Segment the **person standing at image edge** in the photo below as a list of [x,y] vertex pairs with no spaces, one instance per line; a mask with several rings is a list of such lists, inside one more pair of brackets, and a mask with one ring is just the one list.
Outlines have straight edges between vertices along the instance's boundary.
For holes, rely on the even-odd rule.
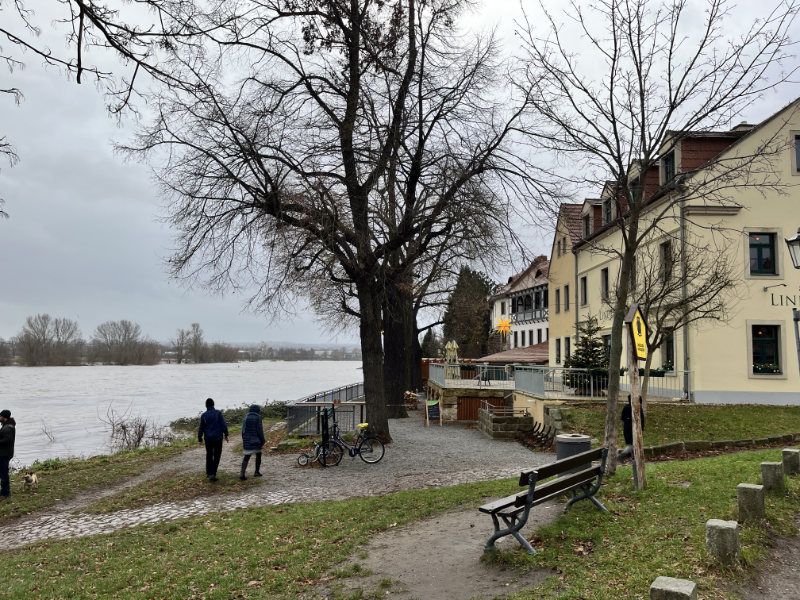
[[214,402],[212,398],[208,398],[205,403],[207,410],[201,415],[198,433],[198,442],[201,443],[205,440],[206,454],[206,475],[211,482],[217,481],[217,471],[221,456],[223,437],[226,442],[228,441],[228,431],[224,417],[220,411],[214,408]]
[[246,480],[246,471],[251,455],[255,455],[255,468],[254,477],[262,477],[260,470],[262,455],[262,449],[265,443],[265,439],[263,431],[263,425],[259,405],[251,405],[242,425],[242,436],[244,455],[241,468],[240,476],[240,480]]
[[14,455],[15,431],[16,421],[11,417],[11,413],[8,409],[0,411],[0,501],[8,499],[10,495],[10,488],[9,467],[11,459]]

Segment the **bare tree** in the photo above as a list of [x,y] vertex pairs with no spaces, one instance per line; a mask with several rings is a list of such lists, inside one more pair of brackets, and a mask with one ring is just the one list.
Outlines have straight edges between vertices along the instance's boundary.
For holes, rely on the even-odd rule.
[[[398,281],[402,287],[413,281],[413,257],[427,252],[459,214],[460,203],[476,196],[468,190],[473,183],[502,190],[500,183],[530,171],[509,149],[526,95],[518,94],[511,100],[490,94],[490,85],[503,71],[491,68],[492,41],[479,40],[469,50],[472,63],[481,62],[465,81],[460,79],[465,54],[455,51],[455,22],[465,3],[458,0],[397,0],[379,3],[326,0],[240,2],[202,13],[194,11],[195,2],[160,2],[169,9],[169,28],[181,27],[187,36],[174,36],[160,50],[171,79],[153,99],[158,115],[128,150],[167,159],[157,170],[172,205],[171,222],[180,240],[172,261],[174,275],[194,279],[213,289],[225,289],[248,280],[261,285],[253,305],[274,314],[292,304],[292,293],[306,293],[307,273],[343,273],[357,300],[368,415],[379,435],[389,438],[381,341],[387,282]],[[404,177],[431,191],[425,198],[419,193],[396,194],[391,165],[410,152],[418,152],[428,181],[412,168]],[[406,127],[416,127],[431,106],[409,101],[413,85],[447,98],[432,126],[419,128],[413,148]],[[451,75],[434,89],[434,78],[414,80],[421,67],[421,44],[439,45],[439,64],[442,73],[450,60]],[[492,214],[505,219],[513,210],[509,196],[497,192]],[[427,152],[427,140],[435,141],[436,153]]]
[[188,351],[190,335],[190,331],[183,329],[177,329],[175,338],[171,340],[171,344],[176,354],[176,358],[177,364],[182,364],[186,359],[186,355]]
[[648,326],[648,354],[645,362],[641,390],[646,409],[647,392],[651,367],[655,351],[677,332],[692,323],[703,320],[726,321],[732,305],[737,299],[737,284],[739,280],[733,267],[730,252],[730,246],[723,244],[726,240],[724,236],[719,237],[720,246],[685,232],[682,240],[679,231],[639,247],[636,262],[636,278],[631,290],[631,301],[637,303]]
[[609,370],[612,375],[609,388],[604,442],[609,446],[609,472],[615,472],[618,425],[617,407],[623,324],[636,253],[642,244],[658,233],[663,219],[672,219],[681,204],[693,198],[717,206],[730,202],[728,193],[732,188],[775,185],[773,159],[780,150],[778,139],[769,140],[750,156],[735,156],[669,181],[657,206],[636,177],[644,175],[675,148],[688,133],[725,127],[764,92],[789,78],[792,72],[781,71],[790,50],[789,32],[799,8],[794,0],[782,1],[734,38],[729,32],[738,19],[728,0],[709,0],[701,17],[685,0],[666,4],[649,0],[603,0],[588,2],[574,1],[561,19],[542,9],[543,16],[523,22],[520,37],[524,45],[525,80],[532,88],[530,133],[543,148],[553,151],[572,168],[580,160],[581,169],[570,168],[564,179],[599,189],[605,185],[615,206],[615,225],[622,234],[622,247],[596,247],[619,258],[620,269],[613,312]]
[[89,349],[88,358],[89,362],[101,362],[121,365],[134,364],[155,364],[160,361],[160,346],[155,342],[142,338],[141,326],[128,320],[108,321],[98,325],[92,337]]
[[11,350],[11,345],[4,339],[0,338],[0,365],[4,366],[10,364],[13,357]]
[[53,328],[52,355],[51,364],[58,365],[75,365],[80,364],[84,349],[84,341],[81,335],[77,322],[66,318],[56,318],[53,322]]
[[207,347],[205,343],[202,329],[198,323],[192,323],[190,331],[188,333],[188,353],[194,363],[198,363],[205,362],[206,357]]
[[27,317],[21,332],[17,337],[17,341],[21,359],[23,364],[29,366],[39,366],[49,364],[53,341],[52,324],[52,319],[49,314],[40,314]]
[[55,365],[80,365],[84,344],[77,322],[67,318],[53,318],[48,314],[39,314],[27,318],[22,330],[17,337],[17,343],[23,364],[30,366]]

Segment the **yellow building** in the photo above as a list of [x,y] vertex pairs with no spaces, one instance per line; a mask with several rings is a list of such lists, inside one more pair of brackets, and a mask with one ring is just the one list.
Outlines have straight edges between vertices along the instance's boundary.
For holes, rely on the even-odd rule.
[[[726,132],[684,132],[665,143],[658,165],[645,173],[632,173],[631,187],[644,186],[645,207],[639,231],[648,232],[638,252],[629,303],[645,297],[656,314],[658,291],[675,286],[658,301],[669,300],[672,317],[656,319],[669,330],[670,319],[687,307],[702,306],[681,317],[691,322],[674,330],[652,354],[652,367],[665,369],[665,376],[684,380],[677,387],[685,397],[699,403],[800,404],[800,347],[791,308],[800,307],[800,273],[792,264],[784,240],[793,236],[800,226],[800,98],[758,125],[742,124]],[[622,240],[616,221],[626,206],[615,197],[615,187],[608,183],[598,199],[562,206],[557,223],[549,272],[550,366],[559,367],[574,349],[578,327],[590,317],[597,317],[604,342],[610,343],[613,298],[618,278]],[[728,274],[729,283],[703,305],[691,300],[718,274]],[[692,321],[703,309],[724,298],[724,307],[701,319]]]

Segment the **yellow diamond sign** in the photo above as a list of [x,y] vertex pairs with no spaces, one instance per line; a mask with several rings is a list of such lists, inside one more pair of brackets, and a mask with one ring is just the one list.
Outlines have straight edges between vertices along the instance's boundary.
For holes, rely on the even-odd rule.
[[647,356],[647,330],[646,323],[639,309],[638,304],[633,304],[630,308],[624,321],[628,324],[630,333],[630,340],[633,345],[635,357],[639,360],[646,360]]

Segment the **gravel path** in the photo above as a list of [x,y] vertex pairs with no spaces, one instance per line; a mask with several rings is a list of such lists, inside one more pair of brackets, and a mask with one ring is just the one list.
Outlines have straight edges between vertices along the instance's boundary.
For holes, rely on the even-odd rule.
[[[497,479],[516,476],[520,471],[553,460],[553,454],[532,452],[515,442],[488,439],[476,429],[458,425],[426,427],[419,413],[407,419],[392,420],[390,426],[393,438],[382,461],[374,465],[366,464],[358,458],[344,457],[340,466],[326,469],[297,467],[296,454],[265,455],[262,465],[263,480],[243,493],[212,496],[189,501],[164,503],[102,515],[84,513],[83,509],[99,499],[111,495],[166,472],[177,470],[204,473],[205,454],[202,447],[189,451],[113,488],[89,491],[55,508],[5,525],[3,529],[7,550],[44,540],[84,536],[110,532],[139,524],[177,520],[201,514],[234,510],[240,508],[319,500],[381,495],[401,490],[448,486],[479,480]],[[224,446],[220,471],[238,472],[242,453],[232,450],[233,444]]]

